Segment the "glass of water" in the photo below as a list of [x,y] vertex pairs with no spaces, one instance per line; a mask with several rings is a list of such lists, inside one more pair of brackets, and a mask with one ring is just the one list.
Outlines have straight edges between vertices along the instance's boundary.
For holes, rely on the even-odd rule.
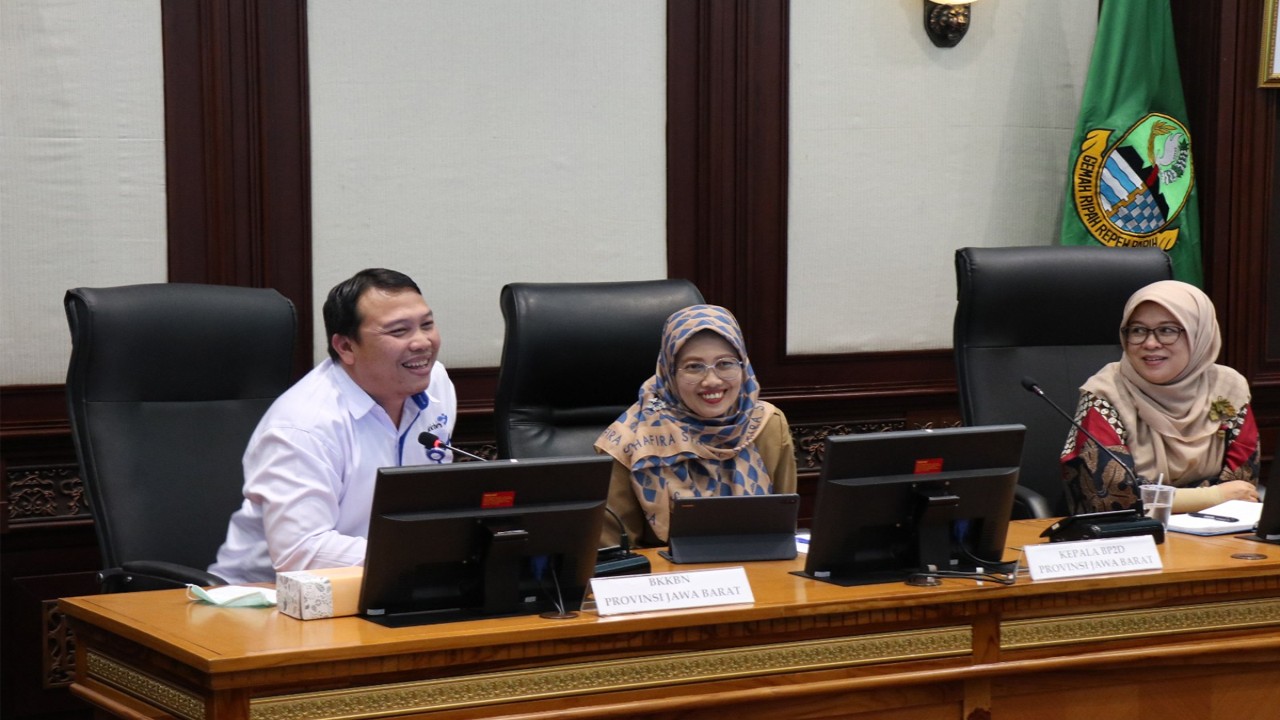
[[1176,489],[1173,485],[1155,484],[1140,485],[1140,493],[1145,511],[1145,515],[1158,521],[1167,529],[1171,513],[1171,509]]

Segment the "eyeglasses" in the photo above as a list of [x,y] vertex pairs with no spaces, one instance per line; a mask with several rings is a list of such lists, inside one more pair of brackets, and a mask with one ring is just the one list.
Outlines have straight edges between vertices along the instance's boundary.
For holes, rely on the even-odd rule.
[[686,384],[695,384],[702,381],[707,375],[708,371],[713,371],[721,380],[731,380],[739,378],[743,365],[739,360],[726,358],[717,361],[710,365],[698,362],[693,362],[680,366],[677,370],[677,377]]
[[1176,342],[1181,335],[1185,332],[1184,328],[1171,325],[1164,325],[1154,328],[1148,328],[1144,326],[1136,325],[1122,328],[1121,332],[1127,343],[1133,345],[1137,345],[1145,343],[1148,337],[1153,334],[1161,345],[1170,345]]

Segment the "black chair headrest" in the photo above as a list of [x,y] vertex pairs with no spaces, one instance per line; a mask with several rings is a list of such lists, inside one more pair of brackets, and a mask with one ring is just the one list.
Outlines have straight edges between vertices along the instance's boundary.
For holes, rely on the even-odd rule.
[[[85,389],[86,402],[134,401],[193,401],[251,397],[274,397],[280,393],[280,379],[290,377],[296,318],[292,303],[272,289],[174,283],[101,288],[77,288],[66,292],[65,303],[74,342],[67,386]],[[287,347],[285,352],[262,352],[263,347]],[[275,365],[263,366],[263,357],[271,357]]]
[[1115,248],[1076,246],[1039,246],[1035,247],[961,248],[956,254],[957,289],[961,303],[956,316],[957,338],[963,329],[968,347],[987,347],[1104,344],[1119,345],[1120,312],[1133,291],[1149,283],[1171,278],[1170,258],[1159,248]]

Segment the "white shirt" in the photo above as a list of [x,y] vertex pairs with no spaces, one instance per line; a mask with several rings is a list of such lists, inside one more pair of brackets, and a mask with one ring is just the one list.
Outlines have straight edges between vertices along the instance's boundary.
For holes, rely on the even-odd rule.
[[277,399],[267,411],[250,438],[243,460],[245,476],[244,503],[231,517],[227,537],[209,571],[231,583],[274,582],[277,571],[363,565],[376,472],[381,467],[452,462],[452,453],[438,449],[428,450],[416,440],[421,432],[429,430],[449,445],[457,415],[456,392],[444,366],[436,361],[427,391],[405,400],[399,431],[381,406],[354,382],[344,369],[327,358]]

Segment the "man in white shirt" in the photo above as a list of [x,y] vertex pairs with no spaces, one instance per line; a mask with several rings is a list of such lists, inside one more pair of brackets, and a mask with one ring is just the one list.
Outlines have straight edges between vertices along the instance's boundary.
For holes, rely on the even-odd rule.
[[367,269],[331,289],[323,309],[330,355],[274,402],[253,432],[243,459],[245,474],[244,503],[231,517],[227,537],[209,571],[231,583],[274,582],[276,572],[363,564],[376,471],[380,467],[451,462],[451,452],[422,446],[416,439],[425,430],[449,444],[456,419],[457,401],[453,385],[438,357],[441,343],[433,312],[410,277],[391,270]]

